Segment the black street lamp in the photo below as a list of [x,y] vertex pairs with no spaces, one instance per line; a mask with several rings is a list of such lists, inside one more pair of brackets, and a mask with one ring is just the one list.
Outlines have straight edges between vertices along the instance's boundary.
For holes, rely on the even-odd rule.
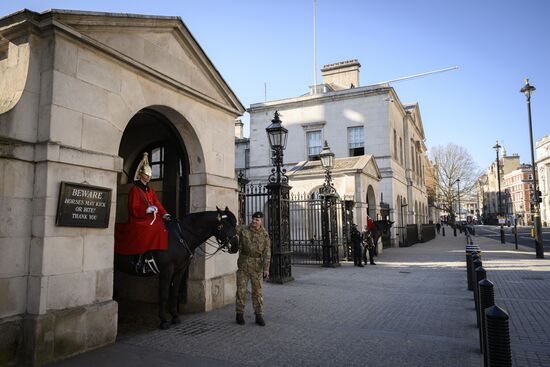
[[460,185],[460,180],[458,177],[455,182],[457,183],[457,189],[458,207],[458,217],[459,225],[461,222],[461,213],[460,196],[460,188],[459,183]]
[[531,95],[536,89],[535,87],[529,84],[529,79],[525,79],[525,86],[519,91],[525,94],[527,100],[528,114],[529,131],[531,154],[533,182],[534,195],[533,212],[533,220],[535,239],[536,258],[544,258],[544,252],[541,221],[540,214],[540,197],[538,189],[538,184],[534,153],[533,138],[531,112]]
[[271,238],[272,254],[269,281],[282,284],[293,280],[292,274],[289,226],[289,192],[291,188],[288,184],[288,178],[286,175],[286,171],[283,167],[283,152],[286,146],[288,130],[282,126],[282,122],[279,118],[279,114],[276,110],[271,124],[266,128],[272,153],[272,162],[274,166],[268,179],[269,183],[266,186],[269,192],[268,218],[268,231]]
[[323,199],[322,203],[322,220],[323,254],[323,267],[334,267],[339,265],[337,245],[337,228],[336,205],[337,192],[333,185],[331,171],[334,166],[334,155],[328,145],[326,140],[320,155],[321,164],[325,171],[325,181],[319,191]]
[[496,151],[496,167],[497,171],[498,191],[498,208],[499,212],[498,219],[500,227],[500,240],[503,245],[505,242],[504,232],[502,223],[500,223],[502,220],[502,202],[501,198],[500,171],[500,164],[499,153],[501,146],[501,144],[500,146],[497,139],[496,145],[493,147]]
[[402,246],[405,247],[406,245],[406,228],[404,220],[404,208],[405,208],[409,205],[406,203],[404,203],[404,199],[405,200],[402,196],[400,205],[401,211],[401,228]]

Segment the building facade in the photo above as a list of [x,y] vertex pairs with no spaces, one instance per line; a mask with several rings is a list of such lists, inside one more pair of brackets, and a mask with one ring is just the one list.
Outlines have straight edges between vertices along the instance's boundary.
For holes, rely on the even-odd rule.
[[[498,169],[500,170],[500,187],[498,182],[499,175],[497,171],[497,164],[496,160],[489,166],[485,174],[480,177],[478,181],[477,188],[480,214],[482,222],[486,224],[497,224],[500,211],[503,216],[507,216],[511,215],[506,204],[507,200],[504,190],[504,184],[503,177],[507,174],[515,170],[521,165],[519,155],[515,154],[508,156],[504,148],[499,159]],[[499,186],[500,188],[500,206],[499,203]]]
[[[271,152],[265,129],[270,123],[275,111],[279,111],[284,127],[288,129],[288,144],[283,156],[286,167],[302,166],[309,162],[318,161],[324,140],[328,143],[337,160],[366,155],[372,156],[380,175],[379,183],[373,175],[360,179],[343,182],[346,178],[354,175],[356,171],[351,167],[349,172],[340,171],[333,178],[341,196],[351,195],[356,203],[355,216],[359,225],[366,225],[366,213],[380,215],[380,208],[389,206],[390,219],[395,222],[392,231],[392,241],[396,244],[398,228],[403,228],[408,224],[428,223],[428,203],[425,182],[426,147],[422,121],[418,104],[402,104],[392,86],[385,84],[361,87],[359,83],[360,63],[354,60],[323,66],[323,84],[312,87],[310,93],[299,97],[253,104],[249,107],[250,119],[250,163],[247,173],[249,179],[259,182],[265,181],[271,169]],[[317,185],[307,184],[312,188],[321,185],[320,179],[316,178]],[[369,195],[369,186],[374,192]],[[296,185],[291,181],[290,186]]]
[[538,184],[539,189],[541,192],[541,198],[542,200],[540,204],[541,216],[541,221],[543,226],[546,227],[550,226],[550,136],[549,134],[536,142],[536,161]]
[[519,225],[532,225],[532,216],[530,206],[530,194],[533,189],[533,183],[532,166],[528,164],[522,164],[516,169],[504,175],[503,205],[506,208],[506,212],[511,218],[510,222],[514,221]]
[[[0,299],[0,360],[7,364],[40,365],[116,341],[119,311],[114,289],[127,290],[127,296],[139,298],[149,294],[156,298],[156,283],[143,283],[136,277],[131,281],[114,271],[114,222],[125,221],[127,193],[132,184],[134,171],[144,151],[149,152],[153,169],[153,186],[167,210],[175,216],[227,206],[235,212],[237,208],[237,185],[234,175],[234,120],[244,112],[244,108],[179,17],[169,17],[53,10],[41,13],[24,10],[0,19],[0,178],[2,219],[0,223],[0,289],[4,290]],[[234,302],[236,283],[236,255],[223,254],[209,258],[197,255],[189,269],[186,310],[192,312],[208,311]],[[66,183],[98,188],[112,195],[106,198],[105,227],[95,227],[84,225],[68,226],[58,223],[61,190]]]

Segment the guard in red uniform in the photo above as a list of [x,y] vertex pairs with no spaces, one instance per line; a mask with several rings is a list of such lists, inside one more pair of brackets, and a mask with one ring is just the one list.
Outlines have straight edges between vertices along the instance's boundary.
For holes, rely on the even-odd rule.
[[130,190],[128,196],[128,223],[117,223],[115,227],[115,252],[124,255],[141,254],[151,250],[166,250],[168,247],[168,233],[163,223],[163,220],[169,220],[170,216],[166,211],[158,199],[153,189],[147,185],[151,179],[152,171],[148,162],[147,153],[144,153],[144,157],[138,166],[134,180],[134,185]]

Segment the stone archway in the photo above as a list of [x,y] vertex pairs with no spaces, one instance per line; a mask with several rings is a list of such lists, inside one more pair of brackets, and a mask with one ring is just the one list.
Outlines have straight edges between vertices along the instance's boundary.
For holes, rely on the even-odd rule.
[[[187,147],[175,124],[164,114],[152,108],[144,108],[135,114],[128,123],[121,138],[119,149],[119,155],[123,160],[123,170],[118,176],[117,187],[116,223],[127,221],[127,195],[133,184],[135,172],[144,152],[149,153],[149,161],[153,171],[152,178],[150,183],[166,210],[175,217],[179,217],[189,213],[190,209],[189,179],[190,169]],[[142,327],[155,326],[157,322],[158,284],[158,277],[140,278],[127,275],[115,270],[114,281],[113,297],[119,304],[119,335],[138,331]],[[187,282],[184,281],[180,290],[180,303],[186,303],[187,297]]]
[[368,216],[374,219],[377,219],[376,214],[376,196],[373,188],[370,184],[367,189],[366,201],[367,205],[367,212]]

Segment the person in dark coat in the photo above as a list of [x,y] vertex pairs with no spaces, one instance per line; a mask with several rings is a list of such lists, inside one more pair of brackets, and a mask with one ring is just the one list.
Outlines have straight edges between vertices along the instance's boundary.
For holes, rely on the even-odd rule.
[[439,222],[436,224],[436,229],[438,235],[440,233],[441,225]]
[[363,267],[362,262],[362,245],[363,239],[362,234],[358,231],[356,223],[351,225],[351,230],[350,237],[353,248],[354,267],[355,266]]

